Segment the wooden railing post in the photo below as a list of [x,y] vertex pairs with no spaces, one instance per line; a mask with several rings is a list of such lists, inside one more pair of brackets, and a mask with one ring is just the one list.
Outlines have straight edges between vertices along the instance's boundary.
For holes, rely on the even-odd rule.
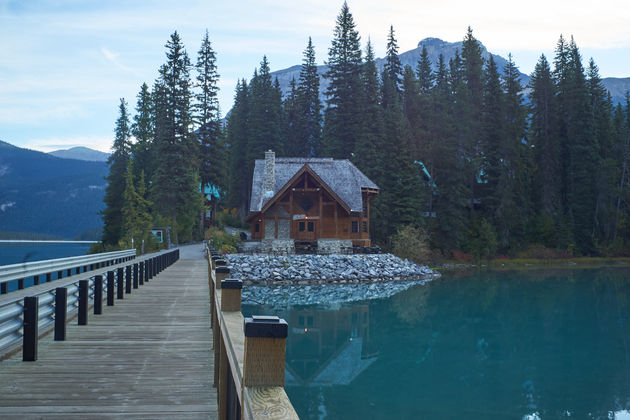
[[23,330],[23,361],[37,361],[38,334],[38,319],[39,321],[38,312],[38,297],[24,297]]
[[78,289],[79,293],[78,304],[78,325],[88,325],[88,307],[89,285],[89,280],[80,280]]
[[96,275],[94,278],[94,315],[98,315],[102,314],[103,292],[103,275]]
[[216,283],[216,287],[217,289],[221,289],[221,281],[222,281],[229,277],[230,272],[230,268],[228,266],[224,265],[220,265],[215,269]]
[[221,287],[222,291],[221,298],[221,307],[222,311],[241,311],[241,301],[242,281],[238,279],[228,278],[221,281]]
[[250,318],[245,318],[244,327],[245,340],[244,345],[243,372],[243,387],[271,387],[275,386],[284,387],[285,373],[286,340],[288,332],[288,325],[286,321],[275,316],[254,316]]
[[115,290],[114,281],[114,271],[108,271],[107,274],[107,306],[114,306],[114,288]]

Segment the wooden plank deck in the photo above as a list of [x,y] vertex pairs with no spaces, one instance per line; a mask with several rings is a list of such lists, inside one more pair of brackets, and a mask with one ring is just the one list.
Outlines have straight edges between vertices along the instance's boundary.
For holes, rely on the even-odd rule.
[[95,418],[141,418],[196,419],[217,417],[216,391],[213,387],[213,358],[209,298],[206,261],[201,259],[179,261],[121,300],[116,300],[114,307],[103,306],[103,315],[89,314],[88,326],[77,326],[74,319],[68,326],[66,342],[54,342],[52,334],[40,339],[37,362],[21,362],[21,353],[0,363],[0,418],[38,419]]

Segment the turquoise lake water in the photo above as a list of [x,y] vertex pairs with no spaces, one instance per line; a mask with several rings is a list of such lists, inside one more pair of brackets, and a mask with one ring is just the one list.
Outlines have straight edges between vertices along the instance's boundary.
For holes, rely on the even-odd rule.
[[630,419],[630,269],[611,268],[514,272],[488,272],[473,274],[445,274],[441,279],[417,286],[386,299],[356,302],[334,306],[297,306],[286,308],[273,308],[266,306],[243,306],[244,314],[277,314],[289,322],[289,336],[287,341],[286,390],[301,419]]
[[36,261],[76,256],[85,255],[92,244],[71,243],[0,243],[0,266],[19,263]]

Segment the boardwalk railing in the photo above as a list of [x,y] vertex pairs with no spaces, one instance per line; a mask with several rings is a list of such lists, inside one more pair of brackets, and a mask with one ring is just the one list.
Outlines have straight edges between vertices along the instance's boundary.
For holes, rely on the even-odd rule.
[[[109,257],[93,259],[89,255],[80,260],[76,257],[69,263],[67,259],[45,261],[47,269],[40,271],[21,271],[37,276],[50,268],[68,270],[70,277],[50,283],[46,283],[0,296],[0,358],[7,357],[22,347],[24,362],[37,360],[38,338],[54,330],[55,341],[65,340],[66,322],[77,316],[79,325],[87,325],[89,308],[93,307],[95,316],[101,314],[103,301],[106,300],[108,306],[114,306],[114,294],[119,299],[123,299],[125,293],[129,294],[179,259],[179,250],[170,251],[143,257],[130,264],[124,264],[136,255],[134,249],[117,253],[108,253]],[[75,275],[71,275],[71,268],[84,267],[91,264],[107,264],[107,270],[96,269],[92,272],[81,275],[80,268]]]
[[208,265],[214,350],[214,385],[217,389],[219,419],[299,419],[284,389],[286,339],[289,325],[283,320],[272,316],[254,316],[250,318],[244,318],[241,312],[241,300],[242,280],[229,278],[230,268],[226,265],[226,261],[207,244],[206,248]]
[[65,273],[66,277],[71,275],[93,270],[96,268],[113,265],[135,258],[136,254],[136,249],[129,249],[127,250],[72,257],[16,264],[0,266],[0,294],[6,294],[8,291],[8,286],[10,282],[17,282],[17,290],[24,290],[24,279],[33,278],[33,284],[37,286],[40,282],[50,282],[52,279],[52,274],[57,273],[57,279],[62,279]]

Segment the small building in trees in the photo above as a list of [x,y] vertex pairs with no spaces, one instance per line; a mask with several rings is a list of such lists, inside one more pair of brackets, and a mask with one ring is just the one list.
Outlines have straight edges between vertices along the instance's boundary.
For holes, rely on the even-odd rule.
[[266,151],[264,160],[256,160],[253,174],[250,207],[250,213],[246,220],[251,224],[251,239],[261,241],[264,251],[285,252],[293,252],[296,246],[307,243],[323,252],[339,252],[343,247],[362,246],[370,246],[370,205],[380,189],[348,160],[335,160],[331,158],[276,158],[274,151]]

